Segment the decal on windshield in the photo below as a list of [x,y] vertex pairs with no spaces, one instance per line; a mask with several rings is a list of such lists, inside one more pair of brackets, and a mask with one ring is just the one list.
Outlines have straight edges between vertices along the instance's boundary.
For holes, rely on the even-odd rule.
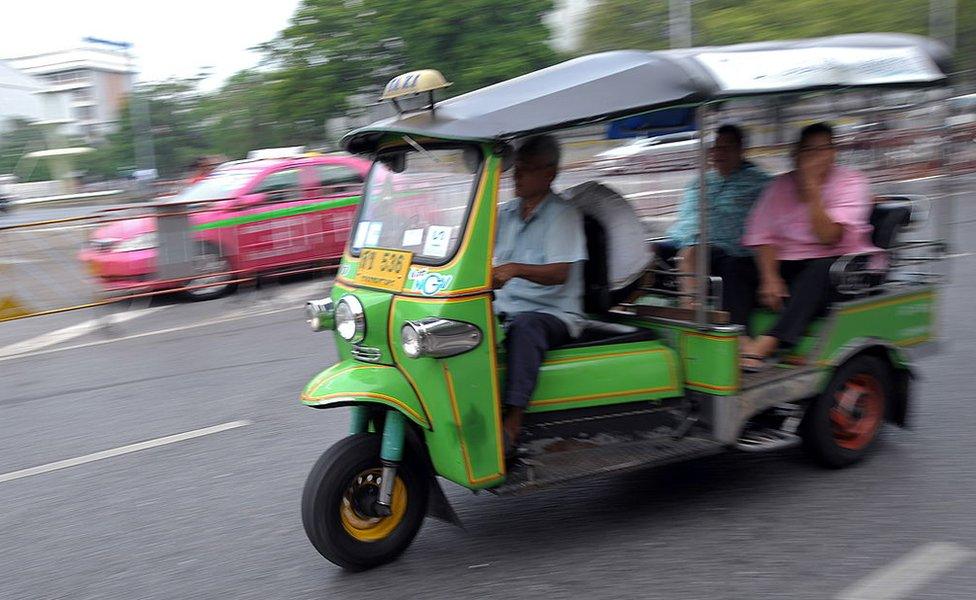
[[358,226],[354,237],[353,248],[362,248],[365,243],[366,237],[369,227],[371,223],[368,221],[362,221]]
[[421,229],[409,229],[403,232],[402,246],[406,247],[422,245],[421,244],[423,240],[424,229],[420,228]]
[[439,258],[443,258],[447,255],[451,232],[452,228],[448,226],[431,225],[428,229],[425,243],[422,254],[428,256]]
[[383,224],[384,223],[376,221],[370,223],[365,238],[365,245],[367,246],[374,247],[378,245]]

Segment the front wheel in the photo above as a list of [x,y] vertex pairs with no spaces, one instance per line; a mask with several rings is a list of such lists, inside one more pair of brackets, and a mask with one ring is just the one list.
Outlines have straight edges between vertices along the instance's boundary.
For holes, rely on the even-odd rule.
[[875,357],[863,355],[851,359],[837,370],[826,389],[808,408],[801,424],[801,432],[805,449],[824,465],[833,468],[845,467],[862,459],[874,445],[885,419],[891,391],[891,370],[885,362]]
[[340,567],[356,571],[372,568],[392,561],[408,547],[417,533],[426,514],[429,488],[423,469],[418,466],[419,461],[409,455],[409,448],[405,448],[405,457],[398,468],[388,517],[378,515],[374,507],[382,477],[380,457],[381,435],[364,433],[350,436],[335,444],[321,456],[308,476],[302,498],[302,520],[308,538],[323,556]]

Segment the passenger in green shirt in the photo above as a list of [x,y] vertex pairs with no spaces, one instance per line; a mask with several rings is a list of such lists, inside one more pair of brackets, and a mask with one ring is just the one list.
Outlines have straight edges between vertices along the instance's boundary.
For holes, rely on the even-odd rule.
[[[722,301],[724,309],[730,312],[730,322],[746,326],[751,304],[746,295],[755,293],[758,277],[752,251],[740,245],[745,225],[751,209],[770,179],[768,175],[743,157],[746,141],[742,129],[735,125],[725,124],[719,128],[709,156],[714,169],[706,173],[710,273],[721,276],[723,283]],[[699,185],[697,179],[687,187],[681,202],[677,220],[667,232],[678,249],[682,272],[694,272],[698,240],[698,207]],[[694,278],[682,276],[679,280],[681,292],[690,293],[694,291]],[[684,306],[692,306],[691,298],[683,297]]]

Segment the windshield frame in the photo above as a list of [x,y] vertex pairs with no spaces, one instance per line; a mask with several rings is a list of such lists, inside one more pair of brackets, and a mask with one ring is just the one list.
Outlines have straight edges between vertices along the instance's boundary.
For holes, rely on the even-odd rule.
[[[458,234],[458,242],[450,253],[441,258],[431,258],[416,254],[412,254],[411,263],[432,267],[441,267],[453,261],[462,247],[467,234],[473,209],[482,185],[487,163],[490,158],[483,150],[483,145],[476,142],[444,141],[428,142],[430,141],[417,142],[426,150],[456,149],[473,148],[478,151],[480,158],[478,169],[472,175],[472,183]],[[363,248],[353,249],[354,233],[361,220],[374,170],[384,155],[402,151],[417,154],[420,153],[405,143],[382,149],[374,154],[372,163],[364,181],[362,192],[362,200],[358,205],[347,243],[347,251],[350,256],[358,259]]]

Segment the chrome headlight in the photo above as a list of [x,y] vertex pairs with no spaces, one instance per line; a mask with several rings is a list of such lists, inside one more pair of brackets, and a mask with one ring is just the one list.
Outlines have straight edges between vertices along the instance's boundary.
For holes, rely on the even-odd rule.
[[331,298],[325,298],[323,299],[308,301],[305,307],[306,320],[312,330],[316,332],[334,328],[335,322],[335,308]]
[[335,312],[335,327],[340,337],[351,343],[359,343],[365,338],[366,328],[365,312],[361,303],[355,296],[348,295],[341,297],[336,305]]
[[152,249],[157,247],[157,236],[156,232],[147,232],[136,236],[130,239],[118,243],[112,250],[116,252],[125,252]]
[[473,324],[434,317],[430,317],[417,321],[406,321],[401,330],[401,337],[403,352],[413,359],[424,356],[438,358],[443,358],[457,355],[470,350],[478,346],[482,338],[482,334],[479,328]]

